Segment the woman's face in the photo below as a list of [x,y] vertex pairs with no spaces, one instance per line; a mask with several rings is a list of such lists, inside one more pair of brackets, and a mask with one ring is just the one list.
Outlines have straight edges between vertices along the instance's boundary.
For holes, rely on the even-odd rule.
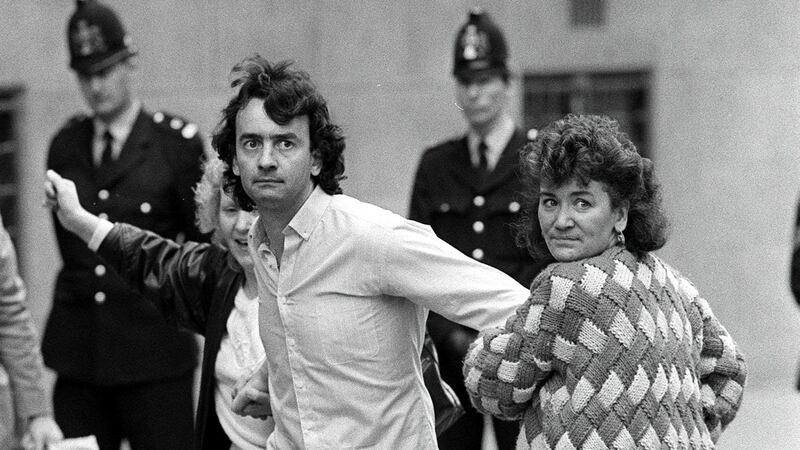
[[246,271],[250,271],[253,267],[253,263],[248,248],[248,233],[251,226],[257,216],[255,212],[248,212],[240,209],[234,201],[220,188],[219,228],[218,232],[222,242],[229,250],[236,260]]
[[538,217],[543,237],[552,256],[559,262],[565,262],[588,258],[599,254],[617,243],[617,235],[614,229],[624,230],[627,222],[627,205],[612,209],[610,196],[607,192],[605,183],[592,180],[588,185],[583,185],[575,179],[571,179],[558,187],[543,180],[540,189],[540,199],[538,209]]

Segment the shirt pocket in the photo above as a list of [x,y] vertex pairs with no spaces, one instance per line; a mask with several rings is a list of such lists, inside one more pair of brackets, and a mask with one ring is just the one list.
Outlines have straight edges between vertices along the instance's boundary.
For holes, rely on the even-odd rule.
[[378,315],[375,310],[372,299],[361,297],[350,297],[338,296],[327,302],[319,302],[315,304],[316,339],[318,344],[322,347],[323,353],[327,362],[334,365],[346,364],[357,361],[372,360],[378,355],[380,347],[377,325]]

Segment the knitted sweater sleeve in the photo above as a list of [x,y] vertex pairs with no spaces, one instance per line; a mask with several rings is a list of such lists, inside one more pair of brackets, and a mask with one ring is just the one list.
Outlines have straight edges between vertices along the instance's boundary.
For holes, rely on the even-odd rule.
[[744,358],[737,345],[724,327],[717,319],[711,310],[706,300],[701,297],[697,297],[695,303],[701,315],[703,326],[702,344],[698,374],[705,421],[713,441],[716,442],[722,432],[734,418],[741,403],[743,390],[747,373]]
[[520,419],[543,383],[550,374],[560,314],[549,305],[553,284],[549,276],[543,273],[532,284],[530,297],[507,321],[504,327],[484,330],[470,348],[464,363],[465,386],[476,409],[506,420]]

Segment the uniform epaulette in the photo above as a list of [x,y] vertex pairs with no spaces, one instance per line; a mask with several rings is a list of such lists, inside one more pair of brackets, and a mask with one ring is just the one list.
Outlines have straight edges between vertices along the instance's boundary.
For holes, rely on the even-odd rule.
[[161,125],[164,129],[170,130],[171,132],[181,134],[179,135],[186,139],[191,139],[195,137],[199,129],[199,128],[195,123],[189,122],[182,118],[177,116],[173,116],[161,111],[158,111],[153,114],[153,121],[157,124]]

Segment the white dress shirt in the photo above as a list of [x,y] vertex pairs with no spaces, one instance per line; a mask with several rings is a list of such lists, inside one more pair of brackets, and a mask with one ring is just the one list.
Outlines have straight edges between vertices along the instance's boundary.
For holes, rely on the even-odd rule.
[[95,117],[93,118],[94,130],[92,149],[92,153],[94,165],[99,167],[105,147],[105,140],[104,135],[107,130],[113,136],[112,151],[112,160],[118,159],[122,149],[139,115],[142,105],[141,101],[135,99],[129,107],[112,122],[108,124]]
[[471,259],[435,236],[430,227],[344,195],[329,196],[317,186],[284,231],[284,249],[280,267],[269,248],[260,218],[254,223],[250,236],[250,249],[254,259],[259,292],[259,317],[261,338],[267,353],[268,382],[275,426],[266,448],[329,448],[426,449],[437,448],[433,408],[422,378],[420,354],[428,309],[478,330],[501,325],[528,298],[528,290],[500,271]]
[[468,132],[467,136],[471,162],[474,167],[478,167],[480,163],[479,146],[481,140],[484,141],[487,147],[486,153],[487,167],[489,171],[494,169],[511,139],[515,130],[515,126],[513,121],[509,116],[504,116],[495,127],[483,138],[473,131]]

